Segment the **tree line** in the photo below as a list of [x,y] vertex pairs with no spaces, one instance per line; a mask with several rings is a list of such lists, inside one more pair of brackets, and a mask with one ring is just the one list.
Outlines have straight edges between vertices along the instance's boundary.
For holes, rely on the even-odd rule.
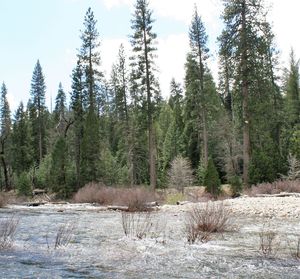
[[122,45],[112,67],[110,78],[106,78],[101,70],[100,38],[95,17],[90,7],[84,16],[83,29],[80,33],[81,45],[78,51],[77,62],[71,74],[72,84],[69,104],[63,86],[59,84],[53,112],[48,110],[45,103],[46,84],[41,64],[37,61],[32,75],[30,97],[26,105],[21,103],[12,117],[7,98],[7,89],[4,82],[1,89],[0,116],[1,131],[0,135],[0,183],[2,190],[18,189],[20,193],[28,193],[31,188],[46,188],[66,198],[90,181],[101,182],[107,185],[150,185],[153,189],[168,185],[167,174],[173,160],[179,156],[189,159],[197,177],[197,184],[202,184],[205,171],[213,164],[222,182],[240,181],[246,186],[261,182],[274,181],[287,171],[287,158],[289,154],[300,157],[299,63],[292,50],[290,56],[290,65],[281,76],[278,70],[278,55],[271,26],[267,19],[263,0],[224,0],[223,20],[224,28],[218,39],[219,51],[219,79],[216,83],[207,64],[210,54],[205,26],[195,6],[189,31],[190,48],[186,57],[184,85],[172,79],[170,83],[170,97],[166,100],[162,98],[155,61],[157,36],[153,29],[154,19],[147,0],[137,0],[131,22],[132,33],[130,37],[132,55],[128,58]]

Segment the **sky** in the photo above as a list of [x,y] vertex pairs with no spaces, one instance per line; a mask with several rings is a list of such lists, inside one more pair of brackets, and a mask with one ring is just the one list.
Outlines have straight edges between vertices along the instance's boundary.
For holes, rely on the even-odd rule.
[[[65,91],[69,95],[71,84],[71,73],[76,64],[76,56],[81,45],[80,32],[83,28],[84,15],[89,7],[91,7],[98,22],[97,27],[100,34],[101,45],[100,50],[102,62],[101,69],[109,79],[111,67],[116,60],[119,47],[122,42],[125,46],[126,52],[130,54],[129,36],[132,32],[130,26],[135,0],[0,0],[0,28],[1,32],[0,55],[0,83],[5,82],[8,89],[8,98],[13,113],[22,100],[26,104],[30,96],[30,85],[34,66],[39,58],[45,78],[47,88],[46,95],[48,108],[51,109],[50,100],[54,101],[60,81]],[[217,54],[218,50],[217,39],[223,27],[220,17],[222,10],[222,0],[150,0],[150,7],[153,11],[153,16],[156,20],[152,28],[158,34],[157,55],[158,77],[160,82],[162,94],[166,98],[169,94],[169,84],[173,77],[179,82],[183,83],[186,54],[189,50],[188,33],[195,3],[207,30],[210,52],[209,66],[217,80],[218,65]],[[268,17],[273,26],[277,47],[280,52],[281,67],[288,66],[290,47],[294,48],[296,56],[300,58],[300,38],[298,30],[300,22],[299,16],[300,0],[266,0],[267,4],[270,9]]]

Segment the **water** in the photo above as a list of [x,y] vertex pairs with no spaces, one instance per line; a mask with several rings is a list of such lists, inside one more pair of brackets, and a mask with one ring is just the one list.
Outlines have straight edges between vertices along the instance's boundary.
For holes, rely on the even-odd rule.
[[[14,215],[20,219],[14,246],[12,250],[0,252],[0,278],[138,278],[276,278],[300,278],[300,261],[293,259],[290,254],[295,236],[300,233],[300,223],[297,219],[288,221],[277,219],[267,220],[260,218],[239,218],[232,221],[233,231],[222,234],[214,235],[210,241],[205,243],[188,244],[183,231],[185,216],[184,212],[175,213],[165,212],[154,213],[152,219],[156,232],[143,239],[138,239],[134,237],[125,237],[122,228],[121,213],[92,210],[82,210],[78,207],[66,207],[63,212],[56,206],[46,206],[37,208],[15,207],[0,210],[0,218],[6,218]],[[263,230],[275,230],[278,234],[276,242],[276,252],[272,258],[264,258],[259,251],[259,233]],[[59,227],[67,223],[74,224],[74,235],[69,246],[54,249],[55,238]]]

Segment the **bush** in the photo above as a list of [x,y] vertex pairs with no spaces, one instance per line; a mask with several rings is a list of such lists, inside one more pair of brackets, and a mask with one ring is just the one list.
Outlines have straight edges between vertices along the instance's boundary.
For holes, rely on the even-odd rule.
[[249,194],[252,196],[255,196],[261,194],[278,194],[282,192],[295,193],[300,193],[300,180],[293,180],[295,181],[287,180],[279,180],[272,183],[262,183],[251,187]]
[[278,244],[276,240],[277,236],[277,233],[271,230],[265,230],[264,228],[260,231],[259,236],[260,242],[259,251],[262,256],[267,258],[274,257],[276,254],[276,249],[274,249],[278,247]]
[[123,212],[122,215],[122,225],[125,236],[130,237],[136,237],[139,239],[145,238],[150,232],[153,225],[152,216],[150,212],[144,213],[131,213]]
[[191,164],[188,159],[184,158],[180,156],[178,156],[171,162],[171,167],[168,173],[169,187],[174,187],[181,191],[183,194],[184,190],[184,187],[190,186],[193,182],[194,181],[193,172],[191,165]]
[[19,221],[19,219],[18,219],[13,216],[9,219],[3,220],[0,221],[0,250],[10,249],[13,245],[15,235],[16,231]]
[[22,172],[18,178],[17,183],[17,190],[19,195],[21,195],[28,196],[32,194],[31,185],[30,180],[27,174],[28,173]]
[[220,192],[221,181],[220,181],[218,172],[212,159],[213,158],[210,158],[205,172],[204,181],[204,186],[206,186],[206,188],[207,192],[211,193],[214,197],[217,197]]
[[74,201],[80,203],[98,203],[102,205],[110,205],[127,206],[129,211],[143,211],[148,209],[147,204],[152,201],[155,201],[156,197],[154,193],[143,187],[137,188],[119,188],[107,187],[102,184],[89,183],[77,192],[74,197]]
[[196,206],[187,214],[186,219],[186,224],[185,226],[187,239],[189,243],[193,243],[197,240],[200,240],[202,242],[208,241],[211,234],[216,233],[223,232],[228,229],[229,223],[229,218],[230,216],[229,211],[224,208],[223,204],[218,205],[214,203],[208,202],[204,208]]
[[228,181],[231,186],[232,194],[233,197],[239,195],[241,192],[243,187],[241,178],[238,176],[236,175],[232,177]]

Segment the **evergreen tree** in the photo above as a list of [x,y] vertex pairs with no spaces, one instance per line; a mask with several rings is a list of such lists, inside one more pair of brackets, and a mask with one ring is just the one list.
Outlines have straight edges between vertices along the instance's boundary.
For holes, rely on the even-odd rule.
[[101,104],[99,94],[101,94],[99,81],[103,73],[98,71],[100,64],[100,55],[98,51],[99,45],[99,34],[96,27],[97,22],[94,17],[94,14],[90,7],[85,15],[84,24],[85,29],[81,33],[82,46],[79,55],[78,54],[79,60],[83,67],[84,81],[84,88],[83,93],[86,93],[85,98],[87,104],[86,115],[83,124],[83,131],[81,155],[82,177],[84,182],[97,181],[98,175],[97,165],[100,159],[100,132],[98,115],[101,108],[95,103]]
[[82,45],[78,57],[83,69],[85,80],[86,97],[87,106],[91,108],[92,110],[96,110],[96,102],[98,91],[98,87],[97,83],[102,75],[102,74],[98,69],[100,65],[100,54],[98,50],[100,45],[99,38],[99,34],[97,28],[96,29],[97,20],[95,19],[93,11],[89,8],[86,13],[84,20],[84,25],[85,29],[81,33],[81,37]]
[[295,55],[293,50],[292,49],[290,56],[290,68],[288,72],[287,80],[285,82],[286,100],[285,109],[285,113],[287,116],[287,121],[290,128],[292,128],[300,122],[300,115],[299,84],[299,61],[296,60]]
[[206,190],[210,193],[215,197],[217,197],[220,192],[221,181],[220,181],[218,172],[215,166],[214,161],[210,158],[205,172],[204,181],[204,186],[206,186]]
[[[233,87],[229,95],[234,117],[234,123],[239,130],[242,129],[243,159],[243,181],[245,185],[249,184],[249,178],[256,167],[254,162],[257,160],[249,155],[258,154],[267,150],[272,150],[278,142],[278,131],[279,126],[278,107],[279,93],[274,73],[274,57],[273,36],[270,26],[266,20],[263,0],[256,1],[250,0],[227,0],[223,2],[225,7],[223,14],[223,18],[225,27],[220,38],[221,48],[220,52],[225,66],[229,70],[227,80],[224,80],[223,85],[232,80]],[[279,162],[279,150],[272,154],[266,154]],[[226,68],[224,72],[226,76]],[[227,89],[231,87],[227,85]]]
[[71,189],[68,187],[66,173],[67,173],[68,163],[68,150],[65,137],[62,135],[60,135],[57,140],[54,146],[52,153],[52,160],[50,172],[51,179],[52,185],[52,190],[56,193],[61,197],[65,198],[69,196]]
[[1,148],[0,152],[1,164],[3,169],[4,181],[4,187],[7,191],[11,189],[11,183],[9,175],[10,161],[10,151],[11,129],[11,121],[10,110],[7,98],[7,89],[5,83],[3,82],[1,89],[1,101],[0,105],[1,105],[0,109],[1,133],[0,138]]
[[65,118],[65,114],[67,109],[66,106],[66,95],[64,91],[61,83],[59,83],[59,86],[57,94],[55,101],[54,116],[55,121],[57,124],[60,120]]
[[82,142],[83,134],[84,114],[85,116],[84,107],[84,93],[83,72],[82,67],[79,61],[76,67],[72,73],[72,81],[71,104],[71,111],[73,115],[74,122],[73,131],[73,141],[75,162],[76,176],[76,186],[78,190],[82,186],[81,171]]
[[193,81],[198,83],[198,102],[199,108],[197,112],[197,121],[201,127],[202,132],[203,148],[202,146],[203,161],[206,167],[208,160],[208,142],[207,113],[207,109],[204,91],[204,81],[205,67],[204,63],[208,56],[207,39],[206,31],[203,22],[198,14],[196,6],[195,9],[191,25],[189,34],[191,50],[191,56],[197,64],[197,73],[196,74],[198,78]]
[[29,171],[30,168],[33,162],[33,152],[31,144],[31,139],[29,121],[28,116],[25,110],[24,111],[24,106],[22,101],[16,111],[14,119],[12,137],[12,166],[15,173],[19,176],[21,173]]
[[145,94],[145,107],[147,115],[147,122],[149,153],[149,162],[150,184],[153,189],[155,189],[157,181],[156,158],[156,152],[155,133],[154,126],[155,106],[160,99],[158,85],[154,75],[154,54],[156,49],[154,45],[157,36],[152,30],[153,19],[152,18],[152,13],[149,8],[149,3],[145,0],[137,0],[135,7],[135,12],[131,27],[134,33],[131,37],[131,42],[133,49],[134,56],[132,58],[132,66],[135,71],[135,77],[138,87],[142,94]]
[[46,88],[44,76],[42,70],[39,60],[38,60],[35,66],[32,78],[31,87],[31,108],[30,106],[31,113],[32,131],[34,150],[34,158],[36,162],[41,163],[42,159],[46,152],[46,113],[45,96],[45,92]]

